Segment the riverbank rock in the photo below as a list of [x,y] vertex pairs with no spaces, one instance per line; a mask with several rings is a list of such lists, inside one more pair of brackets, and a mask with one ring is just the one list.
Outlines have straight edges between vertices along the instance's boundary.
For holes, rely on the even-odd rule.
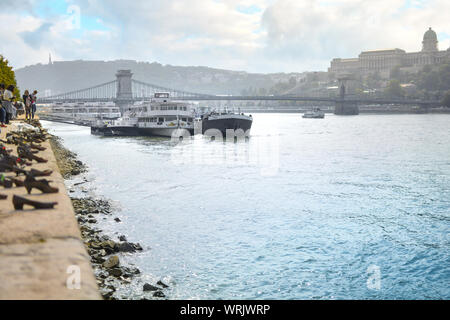
[[77,214],[84,215],[89,215],[93,215],[100,214],[104,214],[106,215],[111,213],[111,205],[108,201],[96,199],[89,197],[84,198],[71,198],[73,206]]
[[120,262],[118,256],[110,256],[103,264],[103,266],[106,268],[113,268],[117,266],[119,266]]
[[60,138],[55,136],[51,136],[49,140],[53,150],[55,157],[57,161],[57,164],[64,179],[68,179],[72,176],[78,175],[83,172],[86,172],[87,168],[82,162],[76,159],[77,155],[66,148],[62,145]]
[[124,277],[126,276],[130,278],[136,275],[140,274],[140,270],[138,268],[122,267],[122,269],[124,272]]
[[117,268],[113,268],[113,269],[108,270],[109,274],[113,276],[118,277],[122,276],[123,273],[121,269]]
[[[114,295],[117,289],[124,285],[130,284],[132,279],[141,273],[138,268],[122,266],[118,256],[114,255],[120,252],[128,252],[132,253],[138,250],[142,250],[141,244],[135,244],[127,241],[125,236],[118,237],[120,241],[115,242],[108,236],[103,234],[103,230],[93,227],[102,220],[109,219],[105,216],[111,215],[114,210],[113,204],[109,201],[95,198],[89,196],[71,197],[72,204],[79,224],[82,237],[94,268],[98,286],[104,299],[111,300],[118,299]],[[62,175],[66,178],[84,172],[86,168],[83,163],[76,159],[76,154],[72,153],[63,147],[57,137],[53,139],[54,151],[58,153],[57,159]],[[69,188],[70,192],[85,192],[91,189],[81,186],[88,181],[84,176],[84,182],[79,182],[75,183]],[[163,289],[156,287],[150,291],[154,292]],[[121,219],[114,217],[116,222],[121,222]]]
[[168,288],[169,286],[164,283],[160,280],[160,282],[159,280],[156,284],[163,288]]
[[106,260],[101,257],[100,256],[96,254],[92,254],[91,257],[91,259],[94,263],[101,264],[105,263]]
[[111,240],[108,240],[101,242],[100,245],[103,249],[107,249],[107,248],[111,249],[115,249],[115,248],[117,244],[113,241]]
[[156,291],[161,290],[161,288],[151,285],[147,283],[145,283],[143,287],[143,291]]
[[110,240],[106,241],[104,241],[100,243],[99,244],[100,248],[106,251],[107,254],[111,254],[117,252],[118,252],[118,248],[116,243],[114,241]]
[[136,252],[136,250],[133,244],[126,242],[124,242],[117,245],[117,248],[119,252]]
[[161,291],[156,291],[155,293],[154,291],[153,297],[164,298],[165,296],[165,294]]

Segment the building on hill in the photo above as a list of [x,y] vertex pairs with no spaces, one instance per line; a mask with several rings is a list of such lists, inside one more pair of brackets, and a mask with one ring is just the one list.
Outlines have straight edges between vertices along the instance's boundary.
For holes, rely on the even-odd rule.
[[439,51],[437,33],[430,28],[425,32],[422,43],[422,51],[409,53],[399,48],[379,50],[365,51],[360,54],[358,58],[344,59],[336,58],[331,61],[331,65],[328,71],[338,77],[349,75],[358,76],[366,76],[370,74],[378,73],[381,78],[389,78],[391,70],[397,66],[407,71],[416,72],[426,65],[432,65],[441,63],[446,59],[450,59],[450,48],[445,51]]

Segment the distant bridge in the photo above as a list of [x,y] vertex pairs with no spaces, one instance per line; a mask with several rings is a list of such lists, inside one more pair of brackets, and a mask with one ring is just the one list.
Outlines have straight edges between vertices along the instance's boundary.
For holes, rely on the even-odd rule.
[[312,97],[289,95],[244,96],[224,95],[213,95],[196,93],[164,87],[132,79],[132,74],[130,70],[119,70],[116,75],[116,80],[101,84],[88,88],[38,99],[40,104],[49,103],[65,102],[69,103],[88,102],[114,102],[123,110],[127,106],[134,102],[152,98],[156,92],[169,92],[171,97],[177,100],[194,101],[296,101],[327,102],[335,104],[335,114],[359,114],[358,104],[367,104],[378,105],[387,104],[410,105],[420,106],[422,108],[427,108],[441,105],[439,101],[430,101],[403,99],[371,99],[355,97],[347,97],[342,91],[340,96],[335,98],[329,97]]

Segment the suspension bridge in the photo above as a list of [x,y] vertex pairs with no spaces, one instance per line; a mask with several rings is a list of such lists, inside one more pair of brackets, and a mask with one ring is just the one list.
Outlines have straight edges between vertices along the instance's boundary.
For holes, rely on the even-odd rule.
[[358,104],[363,104],[384,105],[389,104],[418,106],[425,109],[435,107],[440,105],[440,101],[429,101],[405,99],[375,99],[345,96],[345,90],[341,93],[339,97],[315,97],[288,95],[248,96],[224,95],[215,95],[196,93],[164,87],[132,79],[133,75],[130,70],[119,70],[116,74],[116,80],[111,81],[88,88],[65,93],[39,99],[39,103],[44,104],[63,102],[68,103],[91,102],[113,102],[122,110],[134,102],[152,98],[156,92],[168,92],[172,98],[176,100],[197,101],[298,101],[321,102],[326,102],[336,105],[334,109],[336,114],[359,114]]

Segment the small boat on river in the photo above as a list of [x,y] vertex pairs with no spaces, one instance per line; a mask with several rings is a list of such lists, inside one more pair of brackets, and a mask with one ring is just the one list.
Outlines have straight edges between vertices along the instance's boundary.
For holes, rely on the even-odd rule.
[[304,113],[303,118],[307,118],[322,119],[325,117],[325,113],[319,108],[315,108],[313,109],[308,111]]

